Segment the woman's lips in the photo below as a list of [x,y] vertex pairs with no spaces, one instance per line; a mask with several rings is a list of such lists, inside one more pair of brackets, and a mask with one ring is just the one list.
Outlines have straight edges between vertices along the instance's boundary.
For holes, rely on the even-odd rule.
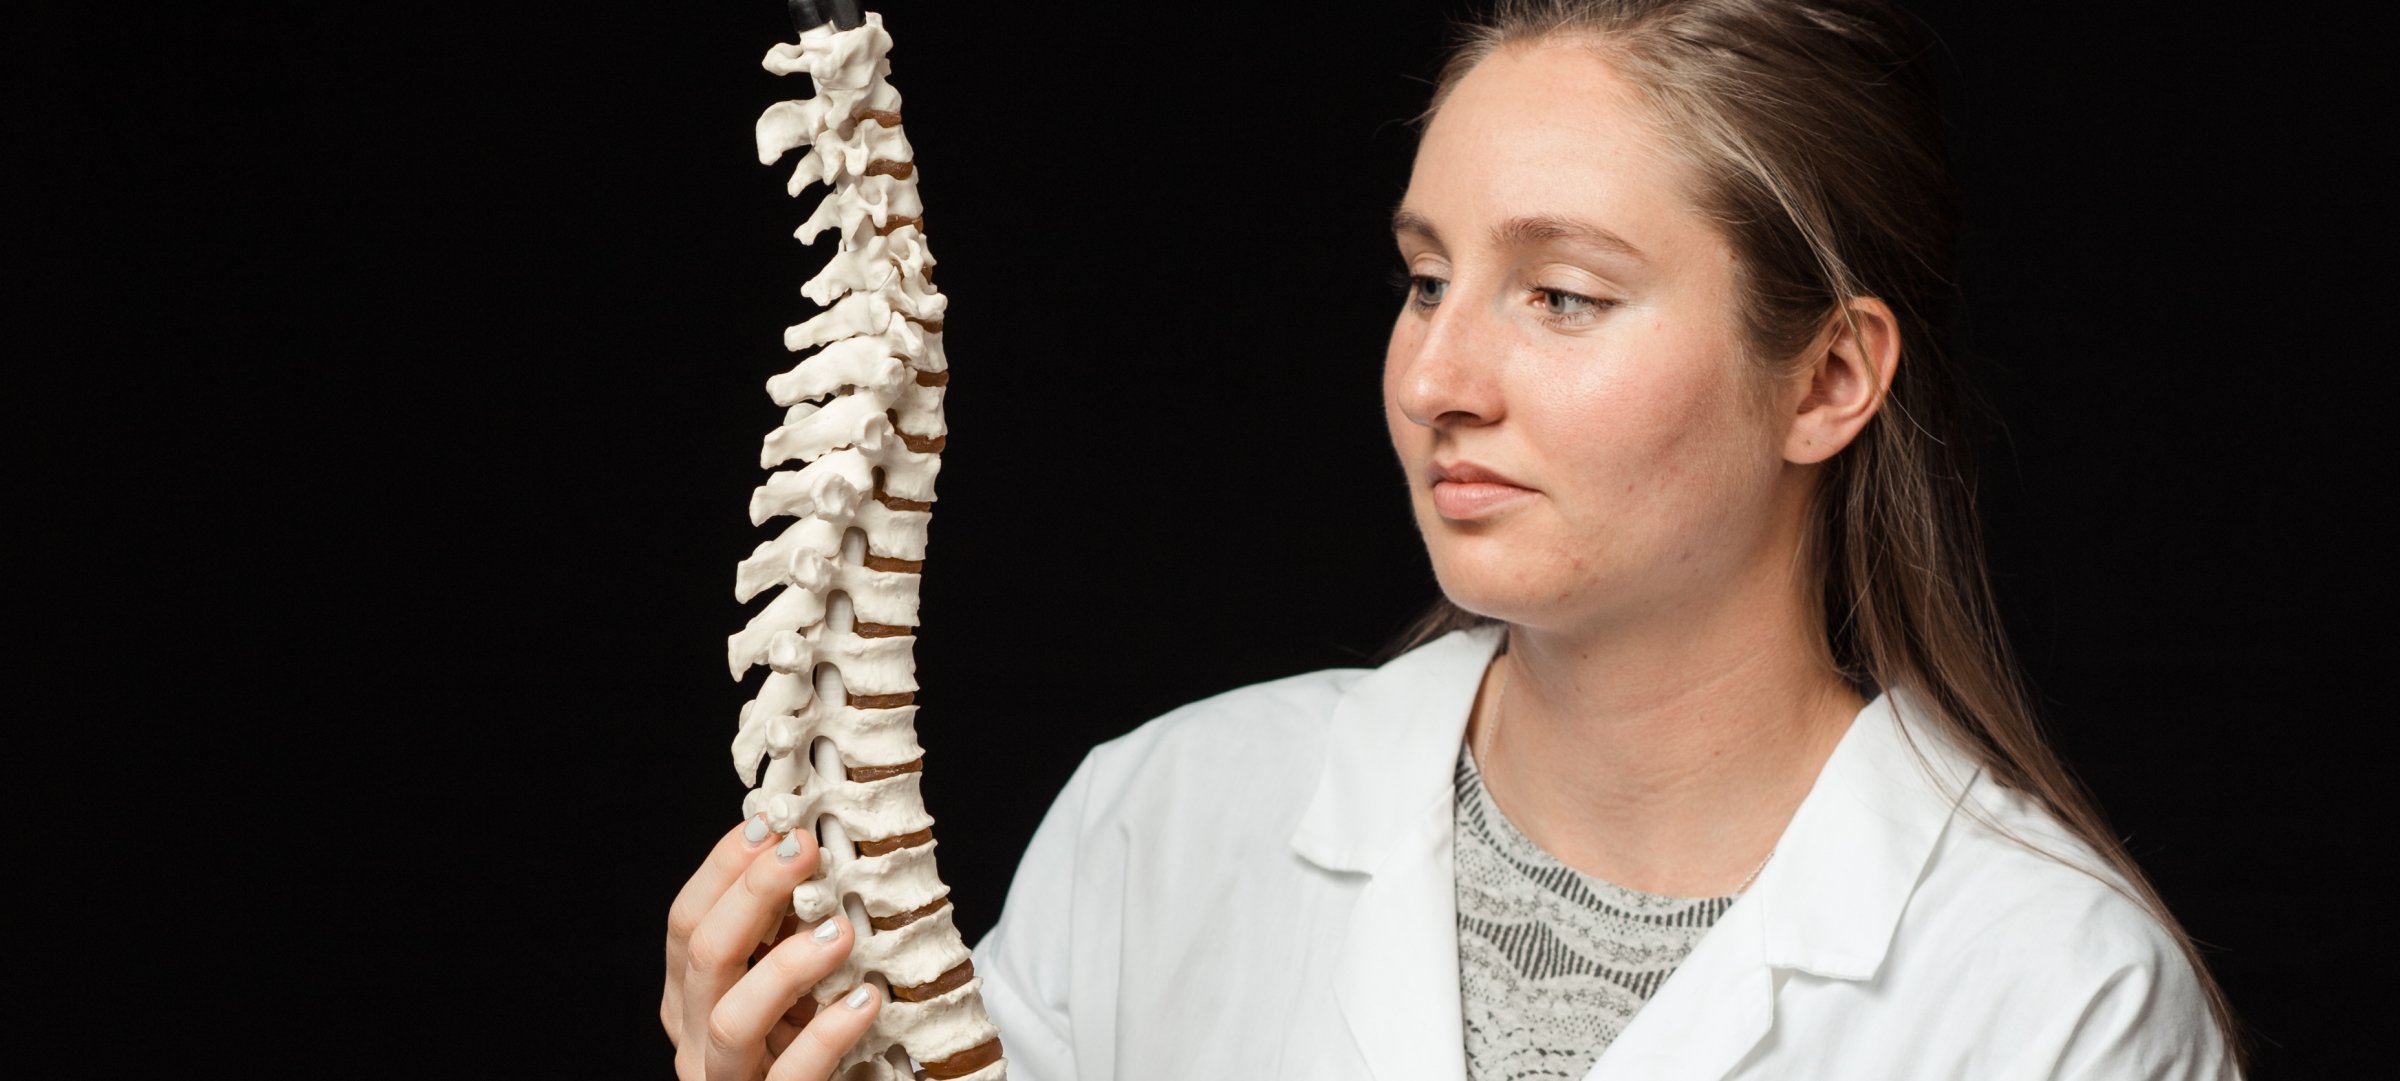
[[1444,519],[1465,520],[1486,516],[1520,499],[1536,495],[1536,490],[1522,486],[1497,473],[1473,463],[1463,462],[1445,465],[1437,463],[1432,470],[1431,496],[1435,509]]

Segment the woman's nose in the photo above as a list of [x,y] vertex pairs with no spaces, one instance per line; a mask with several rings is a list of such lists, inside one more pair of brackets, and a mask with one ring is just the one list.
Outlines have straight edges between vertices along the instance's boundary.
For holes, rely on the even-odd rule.
[[1453,286],[1449,300],[1424,316],[1405,312],[1394,334],[1388,363],[1394,366],[1392,386],[1396,406],[1413,423],[1438,429],[1484,425],[1499,420],[1504,410],[1497,374],[1497,340],[1490,327],[1462,302]]

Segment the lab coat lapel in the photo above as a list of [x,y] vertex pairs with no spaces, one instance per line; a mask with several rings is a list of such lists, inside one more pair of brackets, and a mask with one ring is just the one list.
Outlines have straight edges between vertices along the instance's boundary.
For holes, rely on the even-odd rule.
[[1718,1081],[1751,1052],[1772,1027],[1775,973],[1764,961],[1760,908],[1747,895],[1728,909],[1586,1075],[1586,1081]]
[[1452,858],[1452,773],[1475,691],[1499,637],[1497,629],[1453,634],[1397,659],[1355,684],[1336,707],[1324,775],[1292,841],[1297,852],[1330,872],[1363,876],[1333,972],[1333,993],[1360,1057],[1380,1081],[1447,1081],[1464,1077]]
[[1373,1077],[1387,1081],[1464,1078],[1464,1062],[1448,808],[1436,807],[1413,823],[1393,823],[1393,828],[1408,835],[1409,851],[1392,853],[1361,889],[1334,974],[1336,1000]]
[[1774,1028],[1776,996],[1790,970],[1836,980],[1871,980],[1880,969],[1908,900],[1976,767],[1923,720],[1925,712],[1906,691],[1879,696],[1857,715],[1801,804],[1753,888],[1731,906],[1587,1074],[1586,1081],[1718,1081],[1738,1067]]

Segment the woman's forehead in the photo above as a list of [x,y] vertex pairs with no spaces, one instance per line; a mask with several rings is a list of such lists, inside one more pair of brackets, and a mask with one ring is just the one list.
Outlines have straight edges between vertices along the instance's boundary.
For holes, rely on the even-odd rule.
[[1462,78],[1435,114],[1420,144],[1403,210],[1434,225],[1451,244],[1524,218],[1594,222],[1646,251],[1677,247],[1680,232],[1714,233],[1692,208],[1686,168],[1654,127],[1641,96],[1590,47],[1571,41],[1501,49]]

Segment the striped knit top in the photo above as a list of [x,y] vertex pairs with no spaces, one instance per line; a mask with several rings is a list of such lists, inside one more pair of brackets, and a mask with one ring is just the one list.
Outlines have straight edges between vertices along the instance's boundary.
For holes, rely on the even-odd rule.
[[1515,828],[1489,799],[1470,752],[1462,748],[1455,774],[1454,848],[1458,939],[1466,1059],[1470,1081],[1580,1079],[1736,897],[1680,898],[1637,892],[1582,874],[1545,853]]

